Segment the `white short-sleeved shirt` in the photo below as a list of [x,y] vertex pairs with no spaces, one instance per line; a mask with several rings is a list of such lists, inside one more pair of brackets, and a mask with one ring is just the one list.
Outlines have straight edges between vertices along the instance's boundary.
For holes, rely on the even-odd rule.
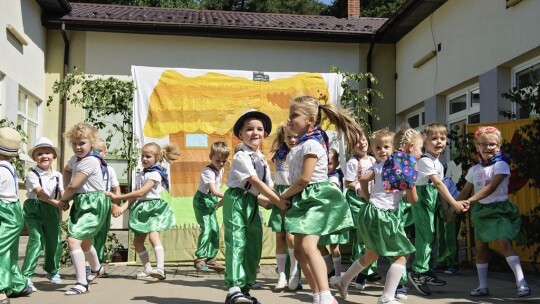
[[509,165],[503,161],[499,161],[492,165],[484,167],[478,164],[469,169],[465,178],[467,182],[472,184],[476,193],[490,183],[495,175],[501,174],[506,175],[495,191],[485,198],[479,201],[482,204],[488,204],[507,200],[508,196],[508,187],[510,175],[511,174]]
[[[243,146],[241,150],[234,155],[230,170],[228,177],[227,186],[231,188],[245,188],[248,178],[252,176],[258,176],[260,180],[270,187],[273,186],[269,168],[264,156],[260,151],[254,152],[248,146]],[[258,195],[260,192],[254,187],[250,187],[249,192],[254,195]]]
[[383,182],[382,177],[382,169],[384,162],[376,163],[371,167],[374,173],[374,183],[371,188],[371,192],[369,202],[379,209],[386,211],[388,210],[393,211],[396,209],[399,204],[400,200],[404,195],[404,191],[390,192],[386,192]]
[[427,153],[419,159],[417,163],[418,172],[418,176],[416,184],[418,186],[422,186],[426,185],[430,183],[430,176],[435,175],[442,181],[444,177],[444,169],[442,164],[439,159],[434,157],[431,154]]
[[80,172],[87,176],[87,180],[80,188],[76,190],[76,193],[85,193],[97,191],[104,191],[105,187],[103,183],[103,175],[101,170],[101,166],[100,162],[98,158],[93,156],[89,156],[85,157],[79,161],[77,161],[77,156],[73,155],[69,160],[68,164],[72,169],[72,179],[76,172]]
[[303,160],[305,155],[315,155],[318,159],[309,184],[317,183],[325,181],[328,181],[327,171],[328,169],[328,158],[326,149],[315,139],[310,139],[299,144],[291,149],[287,156],[287,162],[289,165],[289,174],[290,182],[293,183],[301,176],[303,168]]
[[[8,161],[2,160],[0,163],[0,180],[0,199],[5,203],[12,203],[18,201],[18,180],[16,174],[15,168]],[[15,174],[15,179],[13,175],[13,174]],[[2,166],[8,167],[6,168]]]
[[289,167],[286,161],[285,160],[277,159],[278,158],[274,159],[275,174],[274,176],[276,185],[283,185],[287,186],[290,185],[289,174]]
[[115,169],[110,166],[107,166],[107,172],[105,176],[103,178],[103,183],[106,191],[112,191],[112,189],[119,186],[119,182],[116,174]]
[[28,199],[38,199],[38,195],[33,191],[38,187],[42,188],[44,192],[49,198],[56,199],[56,193],[59,197],[64,188],[63,187],[62,175],[58,172],[53,170],[48,170],[46,171],[36,166],[32,169],[39,174],[37,175],[32,171],[28,172],[26,176],[26,181],[25,183],[27,192],[26,195]]
[[212,168],[213,167],[207,166],[201,171],[199,183],[197,190],[203,193],[209,193],[210,189],[209,185],[213,183],[218,190],[221,188],[222,179],[224,171],[223,167],[221,170],[217,171]]
[[160,194],[164,189],[161,184],[162,179],[160,174],[158,171],[146,172],[143,171],[138,174],[137,179],[137,189],[141,189],[145,185],[148,180],[156,181],[153,186],[150,190],[145,196],[138,199],[139,201],[159,199],[161,198]]
[[[368,156],[359,160],[355,157],[351,157],[347,162],[346,166],[346,170],[344,178],[345,181],[352,181],[356,182],[355,191],[361,188],[360,184],[358,181],[359,172],[361,176],[374,165],[376,161],[375,158],[371,156]],[[374,182],[370,182],[369,184],[370,188]],[[348,192],[351,189],[347,189]]]

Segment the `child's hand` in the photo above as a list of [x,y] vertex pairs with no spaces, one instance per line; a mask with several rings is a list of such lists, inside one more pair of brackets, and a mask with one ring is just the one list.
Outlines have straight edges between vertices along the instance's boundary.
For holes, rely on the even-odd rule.
[[113,204],[111,209],[111,213],[113,217],[120,217],[118,216],[122,215],[123,211],[122,207],[119,206],[115,204]]
[[105,191],[105,195],[108,197],[113,198],[114,197],[114,193],[113,193],[109,191]]
[[290,200],[285,199],[281,197],[280,196],[280,201],[276,205],[279,209],[283,211],[287,211],[290,208],[291,204]]
[[59,202],[58,200],[58,205],[57,207],[63,211],[67,211],[70,207],[70,206],[69,202],[64,201],[60,200]]
[[470,203],[468,200],[465,200],[461,201],[456,201],[457,205],[452,207],[459,213],[461,213],[465,212],[469,210]]

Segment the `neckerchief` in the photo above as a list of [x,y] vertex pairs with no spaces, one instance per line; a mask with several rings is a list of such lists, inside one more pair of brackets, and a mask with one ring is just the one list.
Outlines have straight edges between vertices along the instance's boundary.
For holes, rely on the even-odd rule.
[[499,151],[491,158],[488,161],[484,161],[480,155],[479,160],[479,164],[483,167],[491,166],[492,165],[499,161],[504,161],[510,165],[510,155],[507,153],[502,152],[504,151]]
[[389,156],[385,162],[382,169],[382,178],[386,192],[396,192],[414,188],[418,174],[417,168],[416,167],[417,161],[413,156],[400,151],[398,151]]
[[93,150],[85,156],[81,158],[77,157],[77,162],[89,156],[97,157],[100,162],[100,165],[103,178],[106,175],[107,171],[107,164],[106,162],[102,157],[98,150]]
[[325,149],[328,153],[328,143],[329,139],[325,131],[323,130],[318,126],[316,128],[310,131],[309,131],[298,138],[298,144],[299,144],[306,141],[310,139],[314,139],[320,143]]
[[160,174],[161,178],[161,184],[164,189],[168,191],[169,189],[169,185],[167,169],[160,165],[152,165],[152,166],[143,170],[144,173],[152,172],[156,171]]
[[288,146],[284,143],[282,143],[278,148],[272,158],[273,159],[285,160],[287,155],[288,154],[290,150]]

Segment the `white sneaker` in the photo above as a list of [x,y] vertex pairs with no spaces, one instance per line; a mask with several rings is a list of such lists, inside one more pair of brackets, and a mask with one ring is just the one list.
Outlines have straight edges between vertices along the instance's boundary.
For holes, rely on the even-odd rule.
[[377,304],[401,304],[395,297],[389,298],[385,296],[381,296],[378,300]]
[[166,279],[166,275],[164,271],[164,269],[160,268],[154,268],[149,274],[150,276],[159,280],[163,280]]
[[30,278],[28,278],[27,281],[27,286],[31,288],[32,292],[36,292],[37,290],[37,289],[34,285]]
[[336,277],[334,276],[330,278],[330,283],[339,293],[342,298],[346,300],[348,297],[348,286],[344,284],[341,280],[341,277]]
[[149,272],[148,272],[145,270],[144,270],[140,272],[136,274],[135,274],[133,278],[136,279],[140,279],[149,278],[150,276],[149,277]]
[[293,291],[297,290],[299,283],[299,276],[298,274],[290,277],[288,284],[288,289],[292,291]]
[[281,278],[279,279],[278,280],[278,281],[275,286],[275,290],[281,290],[285,288],[286,286],[287,288],[287,280],[285,278]]

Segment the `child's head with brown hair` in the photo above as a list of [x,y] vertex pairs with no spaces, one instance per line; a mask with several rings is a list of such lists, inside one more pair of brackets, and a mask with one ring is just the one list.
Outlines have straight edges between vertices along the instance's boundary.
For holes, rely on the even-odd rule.
[[230,150],[228,146],[225,142],[221,141],[217,141],[212,144],[210,151],[209,157],[211,162],[211,166],[215,168],[216,170],[220,170],[223,168],[227,161],[230,154]]
[[337,166],[338,168],[340,164],[339,158],[339,154],[334,148],[330,148],[328,151],[328,167],[327,169],[329,173],[330,173],[336,170]]
[[502,135],[500,131],[496,127],[490,126],[484,126],[478,128],[474,135],[475,136],[476,148],[479,153],[481,158],[485,161],[487,161],[497,154],[500,150],[500,146],[502,142]]
[[445,126],[437,123],[430,123],[425,127],[424,132],[424,145],[425,151],[435,157],[439,157],[443,153],[447,143],[447,136],[448,132]]
[[152,166],[159,162],[165,161],[170,163],[171,162],[178,159],[180,155],[180,150],[176,144],[170,144],[160,147],[156,142],[151,142],[144,145],[141,150],[141,161],[145,169]]
[[424,138],[420,132],[407,126],[402,126],[394,135],[394,150],[401,151],[413,155],[418,160],[422,155],[422,150]]
[[368,154],[369,146],[369,142],[365,135],[366,134],[361,134],[357,136],[357,139],[355,145],[351,148],[347,147],[347,153],[352,155],[358,158],[362,158],[366,156]]
[[289,149],[293,147],[296,143],[297,135],[294,133],[292,131],[287,125],[280,125],[277,130],[275,136],[271,149],[273,151],[277,151],[281,145],[281,144],[285,143],[285,144]]
[[374,132],[371,136],[370,141],[372,151],[378,163],[386,160],[394,151],[393,145],[393,141],[394,133],[387,128],[383,128]]
[[331,123],[335,125],[339,134],[344,136],[348,147],[352,148],[355,144],[358,136],[364,134],[363,128],[355,122],[352,112],[348,110],[339,108],[331,104],[321,104],[317,98],[310,96],[301,96],[292,100],[290,108],[289,119],[288,124],[297,135],[302,135],[322,124],[323,119],[327,119]]

